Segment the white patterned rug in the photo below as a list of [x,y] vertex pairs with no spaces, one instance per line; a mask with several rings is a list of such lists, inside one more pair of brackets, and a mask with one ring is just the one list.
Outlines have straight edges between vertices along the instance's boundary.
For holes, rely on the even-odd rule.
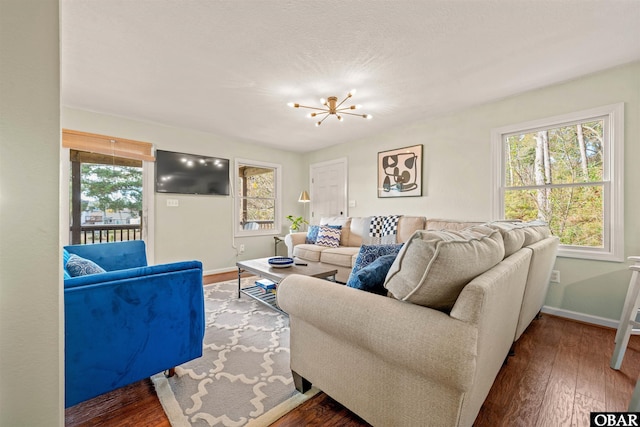
[[[316,388],[303,395],[295,390],[290,370],[289,323],[288,317],[244,295],[237,299],[237,281],[228,281],[204,286],[206,327],[202,357],[176,367],[176,375],[167,379],[161,373],[152,378],[159,398],[173,427],[186,426],[221,426],[230,427],[250,425],[268,425],[275,420],[316,393]],[[243,286],[252,284],[256,277],[243,279]]]

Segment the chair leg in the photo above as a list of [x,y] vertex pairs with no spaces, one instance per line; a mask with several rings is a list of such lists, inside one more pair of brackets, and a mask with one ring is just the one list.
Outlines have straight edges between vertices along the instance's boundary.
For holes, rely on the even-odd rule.
[[174,376],[175,374],[175,367],[174,367],[165,371],[165,377],[169,378]]
[[638,300],[640,292],[640,282],[638,272],[640,268],[637,264],[630,267],[633,271],[628,290],[622,315],[619,323],[615,341],[615,348],[611,359],[610,366],[614,369],[619,370],[629,341],[630,336],[633,330],[633,326],[638,324],[635,320],[640,304]]
[[628,409],[629,412],[640,412],[640,379],[638,382],[637,380],[630,402]]

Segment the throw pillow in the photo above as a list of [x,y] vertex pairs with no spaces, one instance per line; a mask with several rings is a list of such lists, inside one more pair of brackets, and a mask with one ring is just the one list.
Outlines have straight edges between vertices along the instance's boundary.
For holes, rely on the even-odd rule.
[[103,273],[107,271],[92,261],[78,256],[74,254],[71,254],[67,263],[66,268],[69,274],[73,277],[82,276],[91,274]]
[[[308,229],[307,235],[305,239],[305,243],[308,244],[316,244],[318,236],[318,234],[320,226],[318,225],[311,225]],[[328,227],[337,229],[341,229],[343,227],[340,225],[325,225]]]
[[389,271],[384,286],[394,298],[410,302],[446,312],[450,311],[462,290],[472,279],[488,270],[500,262],[504,256],[504,243],[499,231],[493,230],[488,234],[471,230],[453,231],[416,231],[410,240],[406,242]]
[[358,271],[372,263],[381,256],[390,255],[396,256],[400,251],[403,245],[404,244],[396,244],[392,245],[362,245],[360,249],[347,283],[348,286],[350,286],[352,276],[359,272]]
[[319,226],[318,236],[316,242],[317,245],[335,248],[339,247],[341,230],[340,228],[334,228],[327,226]]
[[387,274],[396,257],[396,253],[389,255],[385,255],[378,258],[368,265],[358,270],[355,274],[351,274],[348,281],[347,286],[381,295],[386,295],[387,291],[383,286]]
[[315,244],[317,240],[318,235],[319,227],[318,225],[310,225],[308,229],[306,238],[305,239],[305,243],[308,244]]

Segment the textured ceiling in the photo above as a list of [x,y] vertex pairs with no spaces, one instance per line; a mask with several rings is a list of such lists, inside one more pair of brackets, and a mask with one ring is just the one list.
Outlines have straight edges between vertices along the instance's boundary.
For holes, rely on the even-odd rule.
[[[425,117],[491,101],[640,59],[640,0],[528,0],[321,1],[113,0],[61,0],[62,32],[62,103],[66,106],[214,133],[232,138],[291,150],[308,151],[373,135]],[[341,123],[331,116],[318,128],[305,112],[287,107],[289,101],[319,106],[319,98],[335,95],[341,99],[352,87],[358,90],[352,101],[374,116],[373,121],[349,116]]]

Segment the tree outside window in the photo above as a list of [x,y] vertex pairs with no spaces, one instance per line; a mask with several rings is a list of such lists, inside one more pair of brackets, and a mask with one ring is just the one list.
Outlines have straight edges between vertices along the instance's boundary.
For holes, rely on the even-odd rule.
[[270,234],[279,233],[280,228],[279,211],[279,184],[280,166],[259,162],[236,160],[236,193],[237,197],[236,210],[237,225],[236,230],[236,235],[253,234]]
[[501,173],[498,194],[498,211],[501,217],[506,219],[541,220],[548,223],[552,233],[560,238],[560,255],[611,260],[620,260],[622,256],[622,234],[618,231],[622,224],[622,129],[622,106],[618,105],[550,119],[533,123],[518,125],[494,131],[494,140],[499,141],[500,169]]

